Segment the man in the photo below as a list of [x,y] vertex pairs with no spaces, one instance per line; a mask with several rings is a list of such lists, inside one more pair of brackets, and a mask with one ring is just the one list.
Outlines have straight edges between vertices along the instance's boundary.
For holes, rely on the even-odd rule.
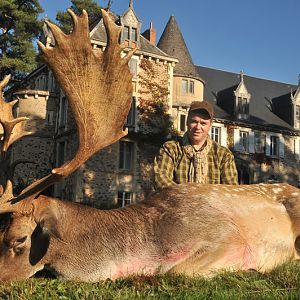
[[173,141],[169,141],[164,144],[154,162],[155,182],[156,188],[163,188],[175,184],[190,182],[214,184],[222,183],[223,184],[238,184],[237,173],[233,155],[229,149],[220,145],[216,142],[210,139],[209,132],[211,130],[213,114],[213,106],[209,103],[205,101],[193,101],[190,107],[187,120],[187,131],[184,135],[181,142]]

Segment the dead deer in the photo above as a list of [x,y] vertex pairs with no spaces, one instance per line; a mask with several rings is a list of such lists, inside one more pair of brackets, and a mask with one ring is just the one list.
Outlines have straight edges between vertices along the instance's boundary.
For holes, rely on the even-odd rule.
[[[18,195],[13,194],[12,180],[14,166],[8,165],[7,152],[13,142],[29,134],[23,130],[22,124],[27,118],[14,118],[12,112],[13,103],[6,103],[1,95],[0,102],[0,123],[3,128],[0,151],[0,221],[0,280],[6,281],[25,279],[45,268],[51,270],[60,277],[69,280],[88,281],[93,282],[109,278],[114,279],[135,274],[155,274],[173,272],[188,275],[211,275],[222,269],[267,271],[284,262],[298,258],[300,227],[300,193],[298,189],[287,184],[266,185],[262,184],[237,186],[184,184],[172,186],[155,194],[147,200],[124,208],[105,211],[40,195],[45,188],[72,173],[97,151],[117,141],[127,133],[122,129],[130,107],[132,86],[128,63],[133,51],[121,56],[123,50],[118,41],[121,28],[110,19],[109,13],[101,11],[107,32],[108,44],[104,51],[91,48],[86,11],[79,17],[70,11],[75,28],[70,35],[64,35],[57,26],[47,23],[55,39],[55,47],[39,44],[43,59],[53,71],[67,97],[77,123],[79,138],[79,149],[74,158],[60,167],[53,169],[51,174],[33,183]],[[8,81],[7,76],[0,84],[1,92]]]

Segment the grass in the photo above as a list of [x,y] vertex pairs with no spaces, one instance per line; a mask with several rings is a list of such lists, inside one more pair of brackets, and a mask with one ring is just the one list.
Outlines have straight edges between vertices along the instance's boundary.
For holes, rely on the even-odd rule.
[[201,277],[188,278],[183,276],[175,275],[153,276],[143,276],[121,279],[114,282],[108,280],[97,283],[81,283],[61,281],[54,279],[49,279],[33,278],[25,281],[13,283],[0,283],[0,299],[19,300],[31,299],[29,300],[52,299],[69,300],[100,299],[181,299],[272,299],[300,299],[300,265],[293,263],[278,267],[273,271],[267,274],[262,274],[255,272],[242,272],[234,273],[224,272],[211,279],[205,279]]

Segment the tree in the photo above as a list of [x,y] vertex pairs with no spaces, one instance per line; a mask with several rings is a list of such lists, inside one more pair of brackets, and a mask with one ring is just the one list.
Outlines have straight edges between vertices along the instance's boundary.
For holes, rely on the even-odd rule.
[[35,56],[36,58],[36,51],[33,45],[33,41],[39,36],[42,26],[42,22],[38,20],[38,15],[44,11],[37,0],[1,0],[0,3],[0,79],[5,76],[3,75],[12,74],[14,80],[21,78],[36,67]]
[[[94,20],[100,13],[101,6],[100,6],[93,0],[72,0],[71,2],[72,4],[70,8],[78,15],[81,15],[83,9],[84,9],[88,12],[90,22]],[[65,11],[58,11],[56,17],[56,22],[57,20],[59,26],[65,33],[69,33],[72,29],[72,21],[70,15]]]

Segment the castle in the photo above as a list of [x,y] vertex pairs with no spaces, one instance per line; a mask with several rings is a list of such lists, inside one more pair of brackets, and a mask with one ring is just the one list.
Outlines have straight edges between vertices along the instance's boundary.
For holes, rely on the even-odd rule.
[[[129,64],[133,77],[133,92],[132,106],[127,119],[128,135],[118,142],[102,150],[85,163],[76,173],[47,191],[51,195],[74,201],[89,203],[96,206],[109,207],[123,206],[143,199],[153,191],[152,170],[153,159],[163,141],[173,135],[182,136],[186,128],[186,121],[189,104],[195,100],[207,100],[215,106],[215,114],[211,134],[212,138],[233,151],[239,174],[239,182],[247,184],[262,182],[286,182],[298,186],[300,177],[300,83],[298,86],[249,76],[241,72],[240,74],[194,65],[188,49],[174,16],[171,16],[157,44],[155,30],[152,24],[145,32],[141,32],[142,25],[130,1],[128,9],[121,15],[112,14],[116,21],[124,26],[120,39],[129,48],[136,47],[137,49]],[[26,115],[32,119],[26,123],[26,129],[32,131],[33,135],[17,143],[12,150],[12,160],[25,158],[35,163],[19,165],[16,171],[16,181],[20,185],[25,185],[29,182],[50,172],[53,167],[59,166],[72,157],[77,146],[76,128],[66,98],[55,79],[50,69],[45,65],[40,65],[23,80],[20,86],[9,95],[10,99],[20,99],[14,113],[19,116]],[[106,34],[101,16],[90,24],[90,35],[92,47],[103,49],[106,45]],[[44,30],[44,43],[54,43],[51,34],[45,25]]]

